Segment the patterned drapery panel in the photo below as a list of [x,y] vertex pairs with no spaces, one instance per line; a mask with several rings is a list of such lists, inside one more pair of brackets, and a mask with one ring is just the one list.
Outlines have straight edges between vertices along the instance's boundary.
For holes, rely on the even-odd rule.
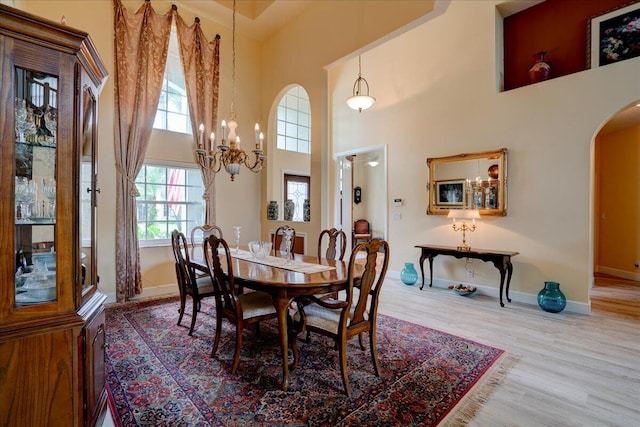
[[143,164],[160,95],[165,68],[174,8],[162,15],[156,13],[148,0],[134,13],[129,12],[119,0],[114,0],[115,57],[115,160],[117,173],[116,184],[116,297],[117,302],[126,301],[142,291],[137,232],[136,198],[139,194],[134,181]]
[[[219,60],[220,36],[216,35],[215,39],[208,42],[202,31],[199,18],[195,18],[195,22],[192,26],[188,26],[179,15],[176,15],[176,26],[178,37],[179,50],[184,72],[195,146],[202,145],[204,149],[212,149],[209,135],[217,129],[217,116],[219,92]],[[205,187],[203,198],[206,204],[205,219],[205,224],[216,224],[215,195],[215,174],[209,170],[202,168],[202,176]],[[204,125],[204,132],[200,135],[199,130],[200,123]]]

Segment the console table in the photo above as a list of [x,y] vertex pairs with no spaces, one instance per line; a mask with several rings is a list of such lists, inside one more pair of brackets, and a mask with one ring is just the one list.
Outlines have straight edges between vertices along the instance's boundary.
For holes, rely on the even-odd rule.
[[492,262],[500,273],[500,305],[504,308],[503,298],[502,298],[506,275],[506,290],[505,295],[508,302],[512,302],[509,296],[509,287],[513,269],[511,261],[511,257],[519,254],[519,252],[499,251],[480,249],[471,249],[470,251],[460,250],[456,247],[431,245],[416,245],[415,247],[421,249],[420,265],[422,276],[422,286],[419,288],[422,290],[424,286],[424,260],[429,259],[430,275],[430,281],[429,285],[431,288],[433,281],[433,258],[438,255],[446,255],[453,256],[458,259],[465,258],[479,259],[485,262]]

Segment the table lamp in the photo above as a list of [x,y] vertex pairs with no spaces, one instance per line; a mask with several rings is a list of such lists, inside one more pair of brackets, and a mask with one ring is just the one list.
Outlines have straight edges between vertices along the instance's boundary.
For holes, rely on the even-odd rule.
[[[469,251],[472,249],[466,243],[466,231],[473,232],[476,228],[475,220],[481,218],[478,209],[450,209],[447,218],[453,218],[453,227],[452,225],[454,231],[462,231],[463,235],[462,245],[458,246],[457,249],[461,251]],[[456,225],[456,219],[462,219],[462,225]],[[465,221],[471,219],[473,224],[469,227]]]

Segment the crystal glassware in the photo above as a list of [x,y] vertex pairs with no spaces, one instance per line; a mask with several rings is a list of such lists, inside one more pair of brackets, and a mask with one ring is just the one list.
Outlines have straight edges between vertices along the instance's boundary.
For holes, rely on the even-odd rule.
[[[42,190],[44,195],[48,201],[48,205],[47,214],[49,218],[55,218],[56,198],[56,181],[53,177],[47,180],[43,179],[42,184]],[[44,217],[44,211],[43,214]]]
[[293,229],[285,229],[283,233],[283,243],[281,246],[281,257],[285,259],[285,265],[289,265],[292,263],[291,258],[292,241],[293,233]]
[[241,226],[233,226],[236,244],[236,254],[239,254],[240,237],[241,233]]
[[[31,222],[30,217],[32,216],[31,209],[31,204],[35,203],[36,195],[36,186],[34,182],[25,177],[15,177],[15,198],[20,208],[20,213],[19,217],[21,222]],[[16,213],[16,218],[18,218],[17,211]]]

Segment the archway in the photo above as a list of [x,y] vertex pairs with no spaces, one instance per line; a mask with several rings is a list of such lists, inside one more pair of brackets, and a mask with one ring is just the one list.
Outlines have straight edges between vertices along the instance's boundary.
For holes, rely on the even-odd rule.
[[[593,278],[590,299],[594,308],[601,306],[601,297],[608,294],[606,287],[611,286],[610,300],[615,300],[615,287],[629,283],[638,285],[627,288],[640,294],[640,225],[637,220],[640,214],[640,101],[636,101],[617,112],[603,125],[594,138],[592,149],[593,160],[592,164],[593,172],[592,190],[593,200]],[[598,286],[598,290],[594,293],[594,286]]]

